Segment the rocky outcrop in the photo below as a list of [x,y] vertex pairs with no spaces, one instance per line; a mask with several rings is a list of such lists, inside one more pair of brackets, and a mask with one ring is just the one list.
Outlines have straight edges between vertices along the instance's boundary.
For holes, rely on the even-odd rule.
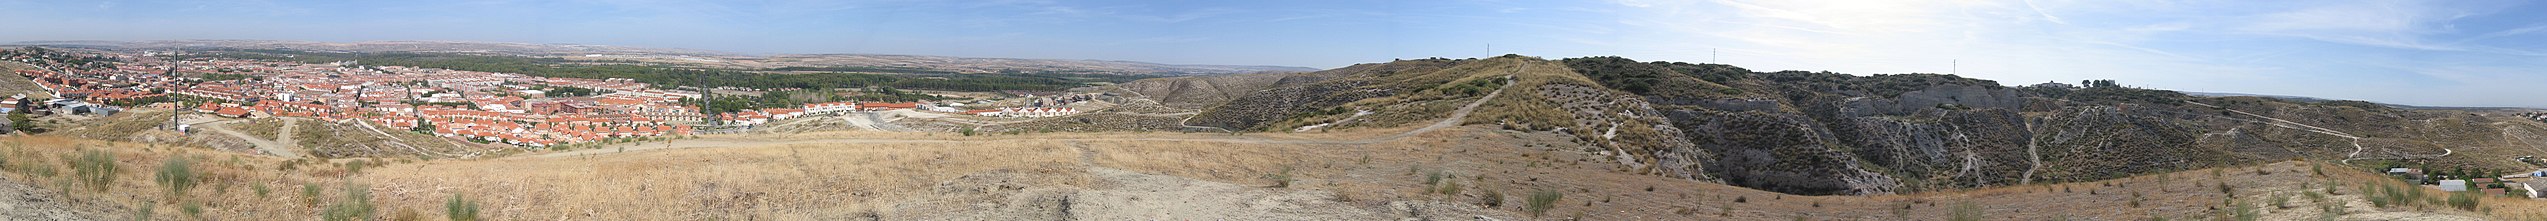
[[1539,95],[1557,103],[1559,108],[1570,114],[1573,125],[1566,126],[1581,137],[1598,142],[1615,160],[1632,168],[1651,168],[1656,172],[1667,176],[1692,179],[1701,179],[1709,176],[1701,163],[1713,156],[1689,141],[1683,131],[1642,99],[1632,94],[1614,93],[1598,87],[1570,84],[1545,84],[1534,89]]
[[1286,81],[1314,82],[1317,77],[1295,73],[1259,73],[1251,74],[1143,79],[1121,84],[1121,88],[1131,91],[1135,95],[1150,99],[1170,108],[1199,109],[1223,103],[1242,95],[1265,89]]
[[1365,99],[1395,96],[1420,89],[1403,87],[1392,83],[1403,83],[1405,76],[1425,74],[1472,62],[1476,60],[1424,59],[1375,64],[1363,64],[1337,69],[1284,76],[1263,89],[1234,94],[1229,100],[1206,108],[1188,121],[1189,125],[1215,127],[1233,130],[1264,130],[1268,124],[1320,111],[1330,111],[1337,106]]

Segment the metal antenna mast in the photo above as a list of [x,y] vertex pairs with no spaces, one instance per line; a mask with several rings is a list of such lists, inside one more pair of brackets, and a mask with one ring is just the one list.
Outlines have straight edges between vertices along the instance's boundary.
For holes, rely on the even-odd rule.
[[[169,127],[170,130],[175,131],[180,129],[181,124],[179,116],[182,115],[184,107],[183,102],[171,100],[171,115]],[[168,61],[169,66],[166,71],[161,76],[163,79],[168,78],[172,78],[178,64],[175,60]],[[163,99],[171,96],[162,95]]]

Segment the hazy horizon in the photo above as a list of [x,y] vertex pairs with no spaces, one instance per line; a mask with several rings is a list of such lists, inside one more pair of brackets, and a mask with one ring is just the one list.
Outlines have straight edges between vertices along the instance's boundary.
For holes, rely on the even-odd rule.
[[0,42],[105,40],[112,41],[223,39],[326,41],[454,41],[582,44],[707,50],[754,54],[892,54],[1014,58],[1119,60],[1172,64],[1269,65],[1326,68],[1404,58],[1445,57],[1459,58],[1514,54],[1548,57],[1619,56],[1640,60],[1730,64],[1760,71],[1801,70],[1856,74],[1951,73],[2013,85],[2113,78],[2127,85],[2174,90],[2303,96],[2429,106],[2494,106],[2547,107],[2546,91],[2547,45],[2538,41],[2547,27],[2547,15],[2518,12],[2547,10],[2547,4],[2510,1],[2179,2],[2037,1],[1902,2],[1894,1],[1617,1],[1557,3],[1486,1],[1370,2],[1352,1],[1258,2],[1024,1],[512,1],[346,2],[324,1],[117,1],[65,2],[0,0],[0,24],[24,29],[0,34]]

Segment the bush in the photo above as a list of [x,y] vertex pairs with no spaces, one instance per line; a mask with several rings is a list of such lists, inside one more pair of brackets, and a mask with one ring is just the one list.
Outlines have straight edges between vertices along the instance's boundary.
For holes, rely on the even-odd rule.
[[2273,205],[2278,209],[2287,209],[2292,207],[2289,204],[2290,196],[2285,194],[2277,194],[2270,198]]
[[1489,192],[1485,192],[1481,199],[1486,207],[1491,208],[1495,208],[1500,207],[1504,199],[1502,194],[1498,191],[1486,190]]
[[1444,178],[1445,174],[1439,171],[1436,171],[1428,174],[1423,184],[1428,185],[1434,185],[1439,183]]
[[107,190],[113,182],[118,169],[113,155],[103,150],[91,149],[81,150],[79,155],[68,160],[75,171],[75,175],[80,181],[96,191],[102,192]]
[[2225,181],[2216,184],[2217,188],[2221,193],[2234,197],[2235,195],[2234,191],[2234,187],[2225,184]]
[[417,221],[424,220],[421,213],[412,208],[402,208],[395,212],[390,220],[397,221]]
[[1560,192],[1549,190],[1541,190],[1534,193],[1528,198],[1524,209],[1534,217],[1540,216],[1553,207],[1564,195]]
[[1294,168],[1286,165],[1276,172],[1264,175],[1265,178],[1274,182],[1273,188],[1286,188],[1294,181],[1292,174]]
[[182,204],[181,207],[181,211],[189,217],[198,219],[198,220],[202,218],[203,208],[200,203],[194,202],[189,201]]
[[2471,192],[2461,192],[2452,194],[2448,197],[2447,202],[2449,206],[2463,210],[2476,211],[2479,205],[2481,196],[2477,196],[2478,194]]
[[352,175],[361,173],[362,169],[368,166],[369,163],[365,160],[352,160],[344,164],[344,168],[346,169],[346,175]]
[[1442,182],[1440,187],[1437,192],[1441,194],[1447,195],[1451,195],[1455,196],[1459,194],[1462,190],[1459,184],[1455,181],[1451,181],[1447,182]]
[[319,202],[322,191],[316,184],[303,184],[301,194],[303,201],[305,207],[316,207]]
[[140,209],[135,210],[134,220],[150,220],[151,217],[155,216],[155,208],[157,204],[149,203],[144,203],[138,208]]
[[2234,220],[2243,221],[2252,221],[2260,219],[2260,214],[2255,206],[2251,204],[2232,202],[2231,210],[2227,211]]
[[155,175],[155,181],[159,184],[167,188],[168,193],[172,198],[181,197],[185,191],[198,185],[199,175],[192,167],[193,165],[191,157],[184,157],[172,157],[164,162]]
[[344,187],[345,197],[341,201],[327,207],[321,211],[322,220],[334,221],[373,220],[375,208],[371,203],[368,188],[357,184],[347,183]]
[[257,197],[261,199],[268,198],[270,191],[269,187],[264,183],[260,182],[252,184],[252,188],[254,191]]
[[1976,221],[1983,220],[1983,210],[1977,205],[1970,202],[1961,202],[1956,205],[1950,213],[1949,220],[1956,221]]
[[2130,197],[2127,203],[2128,207],[2136,208],[2140,207],[2143,200],[2143,198],[2141,194],[2135,191],[2130,193]]
[[466,200],[462,195],[455,193],[450,199],[446,201],[446,215],[450,220],[457,221],[473,221],[478,220],[479,207],[477,203]]

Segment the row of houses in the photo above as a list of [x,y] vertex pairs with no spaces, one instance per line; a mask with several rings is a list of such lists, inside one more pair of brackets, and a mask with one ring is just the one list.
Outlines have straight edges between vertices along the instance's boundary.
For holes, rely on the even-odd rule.
[[1075,108],[1062,107],[1054,108],[1002,108],[990,110],[977,110],[964,112],[967,114],[994,117],[1022,117],[1027,118],[1064,116],[1074,114],[1078,112]]
[[903,109],[921,109],[929,105],[922,103],[855,102],[854,102],[825,102],[800,105],[800,108],[767,108],[756,110],[749,110],[731,113],[725,113],[717,115],[723,124],[743,126],[765,124],[772,121],[789,119],[812,114],[820,114],[865,111],[885,111]]

